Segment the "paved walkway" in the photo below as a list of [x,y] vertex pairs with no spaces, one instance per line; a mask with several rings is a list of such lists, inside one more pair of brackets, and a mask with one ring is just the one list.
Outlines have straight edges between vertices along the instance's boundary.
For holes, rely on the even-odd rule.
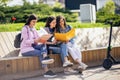
[[39,76],[31,78],[21,79],[19,80],[120,80],[120,64],[118,65],[113,65],[111,69],[109,70],[105,70],[104,68],[100,67],[88,68],[85,72],[84,70],[83,75],[80,74],[66,75],[64,73],[60,73],[56,74],[59,75],[55,78],[44,78],[43,76]]

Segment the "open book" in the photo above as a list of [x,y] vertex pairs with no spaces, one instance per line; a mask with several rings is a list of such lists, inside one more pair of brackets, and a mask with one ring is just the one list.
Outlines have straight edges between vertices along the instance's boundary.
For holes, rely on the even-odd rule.
[[47,35],[41,35],[43,36],[39,37],[39,40],[38,38],[39,42],[43,43],[48,42],[46,41],[50,39],[52,35],[50,34],[45,34]]
[[39,38],[39,42],[44,42],[42,43],[46,42],[48,42],[46,41],[50,39],[52,35],[47,32],[44,28],[40,28],[40,31],[38,32],[40,37]]
[[61,41],[67,41],[71,39],[75,36],[75,29],[71,29],[69,32],[65,33],[55,33],[55,39]]
[[48,34],[48,33],[44,28],[40,28],[40,31],[38,32],[40,37],[41,36]]

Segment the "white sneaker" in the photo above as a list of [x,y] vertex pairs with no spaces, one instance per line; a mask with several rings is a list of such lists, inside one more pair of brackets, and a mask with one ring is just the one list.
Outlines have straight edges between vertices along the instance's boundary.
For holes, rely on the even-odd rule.
[[81,63],[81,66],[83,70],[84,70],[89,66],[83,63]]
[[52,59],[48,56],[46,57],[41,61],[43,65],[44,64],[52,64],[54,61],[54,59]]
[[72,68],[68,68],[70,69],[64,70],[64,74],[75,74],[79,72],[75,70],[72,69]]
[[74,64],[69,61],[65,62],[64,61],[63,67],[69,67],[74,66],[72,65]]

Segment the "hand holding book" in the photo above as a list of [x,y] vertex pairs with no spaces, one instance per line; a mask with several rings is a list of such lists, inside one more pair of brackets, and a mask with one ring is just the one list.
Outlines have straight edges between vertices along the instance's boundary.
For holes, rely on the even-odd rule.
[[42,36],[38,38],[38,42],[43,43],[47,42],[47,40],[53,35],[49,34],[45,34],[47,35],[42,35]]
[[59,41],[67,42],[75,36],[75,29],[71,29],[69,32],[65,33],[55,33],[55,39]]

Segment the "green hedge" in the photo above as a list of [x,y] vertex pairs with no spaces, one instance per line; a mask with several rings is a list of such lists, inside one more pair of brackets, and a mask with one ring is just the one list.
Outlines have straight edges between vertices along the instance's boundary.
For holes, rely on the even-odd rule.
[[100,14],[97,18],[97,22],[102,23],[109,24],[109,23],[112,19],[113,23],[113,25],[116,26],[120,26],[120,15],[118,14],[115,14],[113,15],[100,16]]
[[71,22],[77,21],[77,15],[73,13],[72,13],[68,10],[63,9],[65,8],[53,7],[49,6],[46,4],[32,4],[34,5],[30,4],[26,4],[28,5],[19,6],[15,6],[11,7],[7,6],[7,7],[0,6],[0,23],[7,23],[11,22],[11,17],[13,17],[13,16],[17,18],[15,22],[17,23],[24,22],[25,22],[29,15],[32,14],[36,14],[38,17],[38,21],[40,21],[45,22],[47,17],[51,15],[55,16],[60,15],[66,16],[64,17],[68,20],[66,21],[73,21]]

